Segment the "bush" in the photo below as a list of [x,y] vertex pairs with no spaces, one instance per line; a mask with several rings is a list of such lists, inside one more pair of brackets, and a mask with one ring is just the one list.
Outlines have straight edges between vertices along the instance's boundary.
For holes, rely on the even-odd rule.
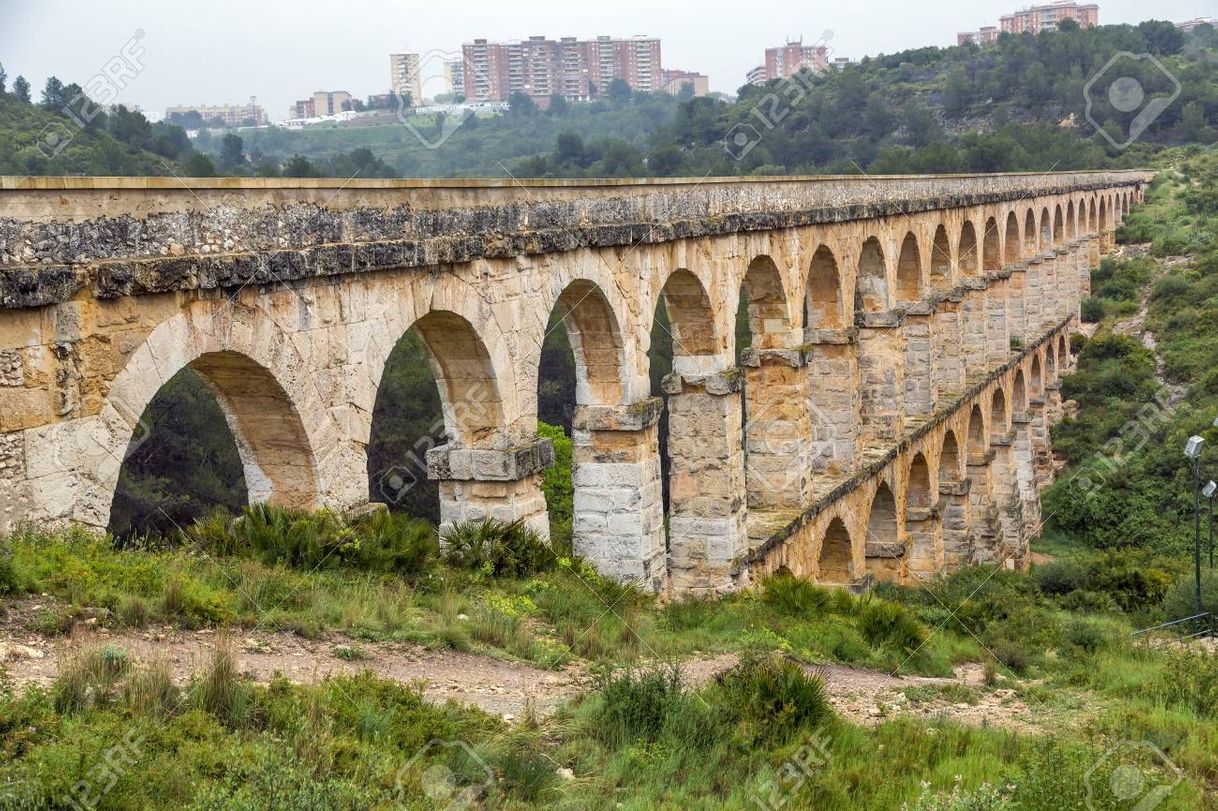
[[1103,320],[1107,311],[1103,300],[1095,296],[1087,296],[1081,303],[1080,314],[1083,322],[1092,323],[1097,323]]
[[420,574],[439,552],[434,531],[425,521],[376,509],[351,520],[327,510],[308,512],[265,504],[247,506],[236,519],[223,512],[212,513],[184,531],[187,545],[216,556],[253,556],[268,565],[280,564],[311,570],[324,567],[350,566],[368,571],[414,576]]
[[724,705],[734,716],[746,744],[774,745],[789,741],[799,730],[821,725],[834,716],[820,675],[808,675],[800,664],[784,657],[768,656],[746,659],[716,679],[724,699]]
[[[1190,573],[1177,578],[1168,589],[1159,609],[1159,615],[1162,621],[1168,621],[1196,615],[1196,586],[1194,573]],[[1218,617],[1218,576],[1212,571],[1203,571],[1201,586],[1202,609]]]
[[831,598],[829,590],[817,586],[807,579],[795,577],[789,574],[777,574],[765,578],[762,583],[762,599],[784,614],[803,617],[817,616],[825,612],[830,606]]
[[492,518],[455,524],[441,533],[441,543],[445,561],[452,566],[496,577],[523,577],[552,569],[556,561],[555,553],[537,532],[525,526],[522,520],[505,523]]
[[864,637],[872,646],[879,647],[886,645],[909,654],[921,648],[927,637],[927,630],[904,605],[886,601],[872,600],[864,604],[860,619],[860,629]]
[[1085,585],[1087,577],[1084,567],[1076,561],[1070,560],[1058,560],[1036,566],[1032,572],[1032,576],[1044,594],[1052,596],[1064,595],[1079,589]]
[[16,572],[12,558],[12,554],[6,539],[0,537],[0,596],[16,593],[19,589]]
[[686,692],[682,681],[680,669],[674,665],[663,665],[640,671],[630,669],[609,672],[600,676],[598,686],[602,701],[593,730],[595,735],[605,745],[616,747],[641,739],[651,741],[658,739],[666,723],[690,697]]

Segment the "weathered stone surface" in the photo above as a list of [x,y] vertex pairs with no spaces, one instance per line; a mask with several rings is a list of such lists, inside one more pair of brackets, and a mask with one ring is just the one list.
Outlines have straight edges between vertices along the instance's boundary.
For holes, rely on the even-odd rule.
[[[427,469],[439,480],[442,525],[488,516],[549,527],[539,480],[553,450],[536,436],[537,360],[551,312],[558,312],[575,354],[577,403],[573,424],[576,550],[603,572],[651,589],[711,593],[737,588],[779,568],[839,583],[936,575],[953,566],[989,560],[1025,566],[1027,539],[1039,526],[1039,489],[1053,479],[1048,427],[1066,414],[1058,380],[1073,364],[1066,343],[1093,268],[1120,222],[1118,198],[1140,199],[1145,172],[956,178],[574,182],[360,182],[222,181],[192,191],[146,179],[0,179],[0,532],[18,520],[105,526],[122,459],[146,436],[142,413],[163,383],[188,366],[212,388],[233,432],[252,499],[305,507],[360,508],[371,496],[392,502]],[[387,470],[369,472],[365,455],[379,383],[393,345],[413,327],[430,349],[445,415],[427,440]],[[651,395],[646,355],[661,298],[672,328],[673,373],[664,379],[671,460],[667,535],[657,433],[665,401]],[[1082,234],[1037,230],[1065,206],[1098,208],[1108,212]],[[735,344],[735,316],[743,294],[754,346],[742,352]],[[1010,214],[1022,227],[1020,244],[1002,227]],[[865,285],[859,283],[863,244],[869,244]]]

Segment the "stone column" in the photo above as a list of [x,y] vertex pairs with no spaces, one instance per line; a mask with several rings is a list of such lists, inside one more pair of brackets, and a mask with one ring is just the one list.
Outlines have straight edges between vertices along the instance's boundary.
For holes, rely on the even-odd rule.
[[1084,295],[1090,295],[1091,290],[1090,283],[1090,272],[1098,267],[1100,263],[1102,255],[1102,238],[1098,235],[1093,234],[1087,239],[1088,262],[1088,271],[1084,279]]
[[1054,323],[1058,322],[1076,309],[1074,295],[1077,288],[1076,277],[1073,270],[1073,261],[1071,248],[1065,244],[1055,249],[1056,293],[1056,305]]
[[938,376],[935,370],[937,356],[933,306],[925,303],[917,303],[906,312],[902,329],[905,344],[903,364],[905,418],[930,417],[938,400]]
[[1018,489],[1013,454],[1015,431],[991,434],[991,446],[994,457],[992,464],[993,471],[992,480],[994,506],[1001,534],[1001,542],[997,550],[998,558],[1005,562],[1014,561],[1017,565],[1022,558],[1020,551],[1025,541],[1021,498]]
[[741,375],[734,370],[703,376],[671,374],[664,378],[663,389],[668,396],[670,473],[669,478],[669,573],[671,587],[678,592],[700,594],[724,593],[733,589],[732,574],[735,564],[748,550],[746,486],[743,449]]
[[986,355],[989,366],[1002,366],[1011,356],[1010,335],[1008,328],[1008,287],[1009,272],[999,272],[989,278],[989,286],[985,294],[986,308]]
[[622,581],[633,581],[656,593],[663,591],[667,572],[660,459],[658,449],[658,423],[663,407],[662,398],[650,398],[629,406],[577,405],[573,418],[573,544],[575,553],[589,561],[602,575]]
[[1062,416],[1062,404],[1061,385],[1060,381],[1056,379],[1045,384],[1046,396],[1046,417],[1048,425],[1052,426],[1061,422]]
[[1035,462],[1031,432],[1032,428],[1032,417],[1028,411],[1014,411],[1011,418],[1014,434],[1013,454],[1019,498],[1022,504],[1022,513],[1025,538],[1038,534],[1041,515],[1040,501],[1035,470]]
[[936,357],[934,370],[937,378],[936,390],[940,396],[962,393],[965,387],[965,366],[963,358],[963,339],[962,330],[963,294],[958,289],[940,300],[937,305],[935,317],[935,339]]
[[441,530],[457,523],[491,518],[506,522],[519,520],[545,538],[549,538],[549,525],[545,498],[540,486],[543,472],[553,461],[553,449],[550,439],[540,439],[505,450],[455,446],[452,442],[426,451],[428,477],[439,484]]
[[986,296],[987,283],[985,279],[965,279],[962,285],[964,289],[962,350],[967,380],[983,375],[988,365],[988,348],[986,334],[987,307]]
[[861,435],[861,394],[856,382],[859,378],[858,349],[858,331],[854,328],[840,330],[805,330],[805,348],[807,352],[808,394],[807,401],[811,425],[810,466],[814,474],[824,473],[832,476],[846,474],[854,469]]
[[970,523],[970,479],[966,478],[959,482],[949,483],[941,482],[939,486],[943,558],[945,569],[951,570],[970,563],[974,557]]
[[906,512],[906,526],[908,557],[908,575],[917,578],[936,577],[944,572],[944,536],[938,506],[927,508],[908,508]]
[[993,501],[993,487],[991,477],[991,466],[996,454],[992,449],[984,452],[967,454],[967,465],[969,485],[969,518],[971,563],[984,563],[995,559],[1001,540],[1001,534]]
[[1055,473],[1048,429],[1046,401],[1043,396],[1031,396],[1029,400],[1028,416],[1029,420],[1029,433],[1035,478],[1039,488],[1047,487],[1055,479]]
[[1026,329],[1024,335],[1026,343],[1034,341],[1040,336],[1042,323],[1046,320],[1045,295],[1045,266],[1042,254],[1028,258],[1025,264],[1027,269],[1026,273],[1024,302]]
[[1022,263],[1007,267],[1010,274],[1007,284],[1007,325],[1010,338],[1017,338],[1024,346],[1029,342],[1026,307],[1026,298],[1027,266]]
[[813,431],[811,414],[807,405],[809,394],[808,356],[800,349],[749,349],[742,353],[741,364],[744,375],[744,409],[745,467],[749,510],[802,510],[810,498]]
[[904,377],[903,373],[904,341],[900,326],[902,317],[895,313],[857,314],[859,378],[861,382],[861,401],[862,435],[864,444],[886,445],[898,440],[904,432]]

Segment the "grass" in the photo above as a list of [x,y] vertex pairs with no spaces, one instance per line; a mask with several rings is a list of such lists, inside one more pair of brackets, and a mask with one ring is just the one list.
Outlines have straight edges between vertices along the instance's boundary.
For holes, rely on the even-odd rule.
[[[1114,601],[1108,613],[1071,610],[1065,601],[1097,586],[1087,565],[1061,566],[1082,553],[1065,548],[1057,569],[1037,577],[969,568],[919,590],[884,586],[862,597],[788,576],[765,578],[758,588],[716,600],[683,600],[659,606],[649,596],[598,577],[580,560],[557,556],[549,566],[496,576],[492,567],[434,561],[410,576],[367,570],[357,558],[316,570],[250,555],[202,555],[188,546],[117,550],[105,539],[75,531],[47,534],[23,531],[8,540],[14,588],[55,595],[62,602],[42,630],[60,634],[85,615],[117,629],[162,623],[219,629],[214,656],[191,681],[175,685],[167,663],[135,664],[116,646],[87,651],[68,664],[51,688],[15,691],[0,677],[0,784],[17,788],[13,804],[53,805],[88,783],[88,764],[117,747],[136,746],[141,754],[97,807],[361,807],[424,800],[428,774],[451,772],[459,786],[486,789],[476,798],[490,808],[744,808],[783,798],[795,808],[935,808],[954,801],[981,807],[1055,808],[1052,798],[1078,799],[1085,774],[1114,743],[1135,734],[1159,747],[1187,776],[1163,808],[1204,807],[1200,789],[1218,767],[1213,719],[1218,673],[1207,657],[1128,641],[1131,619]],[[416,689],[363,674],[301,687],[279,679],[261,687],[242,679],[224,629],[254,626],[259,621],[308,636],[340,629],[363,641],[334,647],[341,660],[362,662],[368,645],[391,639],[480,651],[555,668],[580,658],[600,669],[593,691],[548,720],[527,717],[514,728],[474,710],[426,704]],[[950,705],[977,702],[991,686],[1011,686],[1034,711],[1050,718],[1089,717],[1085,727],[1057,733],[1053,739],[901,716],[864,729],[835,715],[814,669],[821,661],[944,676],[962,662],[987,662],[987,687],[912,687],[907,698]],[[696,690],[662,661],[729,651],[741,654],[741,664]],[[974,634],[943,626],[946,604]]]

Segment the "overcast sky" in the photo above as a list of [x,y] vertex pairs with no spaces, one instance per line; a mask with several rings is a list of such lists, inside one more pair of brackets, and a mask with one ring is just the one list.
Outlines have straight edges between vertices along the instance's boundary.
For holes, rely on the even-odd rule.
[[[160,115],[167,105],[242,102],[255,94],[273,119],[283,119],[288,104],[317,90],[346,90],[360,97],[388,90],[388,54],[393,51],[453,52],[476,37],[507,40],[542,34],[552,37],[645,34],[662,38],[662,60],[665,67],[695,70],[709,74],[712,90],[735,92],[748,69],[762,62],[764,49],[800,35],[812,43],[828,30],[833,56],[858,57],[923,46],[955,44],[955,33],[997,23],[999,15],[1025,5],[1017,0],[854,0],[842,3],[796,3],[791,0],[454,0],[443,2],[267,0],[0,0],[0,58],[11,78],[23,73],[38,90],[49,74],[84,85],[141,30],[143,72],[125,84],[119,100]],[[1137,22],[1151,17],[1176,21],[1218,13],[1218,0],[1100,0],[1100,23]]]

